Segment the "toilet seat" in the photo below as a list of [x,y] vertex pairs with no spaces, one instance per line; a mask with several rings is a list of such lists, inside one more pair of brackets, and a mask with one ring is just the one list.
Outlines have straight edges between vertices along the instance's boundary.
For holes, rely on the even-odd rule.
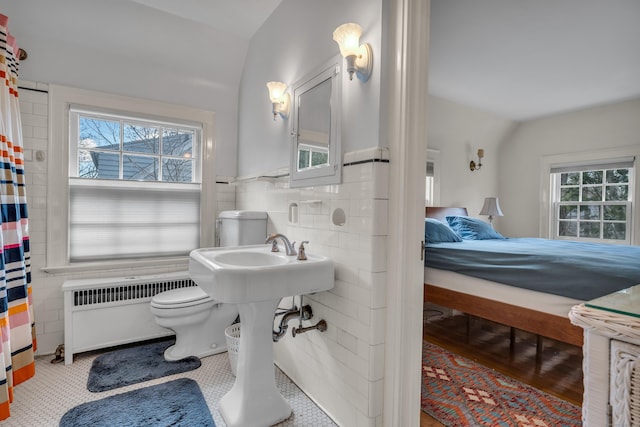
[[151,301],[151,306],[160,309],[174,309],[197,306],[199,305],[215,303],[215,301],[198,286],[191,286],[193,287],[188,287],[162,292],[154,296]]

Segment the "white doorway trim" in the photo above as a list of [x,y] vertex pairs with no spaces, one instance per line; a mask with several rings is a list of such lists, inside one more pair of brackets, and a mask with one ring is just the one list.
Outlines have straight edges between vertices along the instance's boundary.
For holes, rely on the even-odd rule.
[[422,332],[424,271],[421,251],[424,237],[424,207],[426,148],[426,120],[428,89],[428,82],[429,0],[389,0],[387,28],[388,33],[387,82],[382,93],[388,107],[382,109],[382,114],[386,116],[386,131],[380,134],[387,136],[390,152],[389,184],[388,241],[389,266],[387,274],[387,325],[385,351],[384,402],[383,426],[419,427],[421,380]]

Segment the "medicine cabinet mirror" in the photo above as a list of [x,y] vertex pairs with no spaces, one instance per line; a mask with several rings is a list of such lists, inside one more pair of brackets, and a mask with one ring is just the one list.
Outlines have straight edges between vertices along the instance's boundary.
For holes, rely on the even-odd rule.
[[293,100],[292,128],[291,132],[292,138],[290,166],[290,187],[298,187],[341,183],[342,156],[340,122],[341,100],[341,85],[339,59],[334,59],[297,82],[292,86]]

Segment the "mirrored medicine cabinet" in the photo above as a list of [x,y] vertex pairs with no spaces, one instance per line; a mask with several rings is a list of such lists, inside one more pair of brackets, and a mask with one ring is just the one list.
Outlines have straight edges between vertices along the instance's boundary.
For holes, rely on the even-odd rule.
[[301,79],[292,86],[293,104],[293,110],[291,124],[291,133],[292,139],[290,159],[290,188],[341,183],[342,155],[340,123],[341,109],[341,79],[340,58],[336,57],[313,72]]

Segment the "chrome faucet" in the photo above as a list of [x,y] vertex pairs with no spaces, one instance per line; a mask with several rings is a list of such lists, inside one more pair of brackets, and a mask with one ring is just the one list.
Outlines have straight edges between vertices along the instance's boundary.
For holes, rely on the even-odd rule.
[[292,244],[287,237],[283,235],[278,233],[277,234],[273,233],[275,234],[270,234],[265,241],[265,244],[268,243],[275,241],[276,238],[280,238],[284,244],[286,249],[286,255],[291,256],[295,256],[298,254],[297,253],[294,246],[295,244],[295,240]]

